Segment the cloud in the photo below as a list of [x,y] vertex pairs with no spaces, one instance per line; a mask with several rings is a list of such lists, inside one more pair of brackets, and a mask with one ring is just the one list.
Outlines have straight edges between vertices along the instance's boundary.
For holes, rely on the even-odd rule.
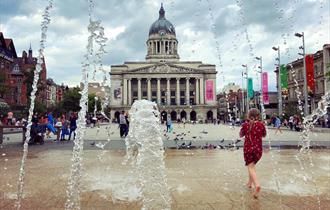
[[[268,1],[252,0],[248,1],[238,0],[242,3],[241,7],[235,1],[225,0],[221,1],[211,0],[200,0],[196,1],[182,0],[178,1],[170,0],[164,3],[167,19],[172,22],[175,27],[179,46],[179,54],[182,60],[195,60],[217,65],[218,77],[218,90],[230,81],[241,85],[241,78],[242,64],[248,64],[250,73],[255,81],[255,89],[261,88],[258,81],[259,76],[255,71],[259,64],[253,56],[263,56],[263,69],[269,73],[269,78],[274,78],[275,58],[277,54],[270,48],[274,46],[281,46],[281,61],[285,63],[297,59],[301,40],[293,36],[294,33],[304,31],[306,35],[306,51],[312,53],[321,49],[323,44],[330,42],[329,35],[329,1],[320,0],[306,1]],[[147,0],[136,1],[122,0],[109,1],[105,0],[97,0],[95,4],[93,17],[102,21],[106,35],[109,40],[106,49],[108,53],[104,59],[104,65],[121,64],[126,61],[144,61],[146,53],[146,44],[149,28],[154,21],[158,19],[158,13],[161,1]],[[48,70],[48,76],[53,78],[57,83],[64,83],[74,86],[79,84],[80,78],[80,67],[86,48],[88,33],[87,29],[88,19],[88,6],[86,0],[59,0],[54,2],[54,7],[51,12],[51,23],[49,27],[45,53]],[[48,1],[40,0],[0,0],[0,28],[4,33],[5,37],[13,38],[18,55],[29,47],[31,42],[35,56],[39,45],[41,15]],[[276,85],[274,80],[269,80],[271,90],[275,90]]]

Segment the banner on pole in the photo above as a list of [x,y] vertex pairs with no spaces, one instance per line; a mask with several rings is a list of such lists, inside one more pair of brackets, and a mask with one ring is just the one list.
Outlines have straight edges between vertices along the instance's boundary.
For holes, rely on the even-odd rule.
[[206,80],[206,86],[205,90],[206,94],[205,93],[206,98],[206,102],[211,101],[215,100],[214,99],[214,81],[212,80]]
[[248,78],[248,98],[252,99],[254,96],[253,86],[253,82],[252,78]]
[[287,69],[285,65],[281,65],[280,69],[281,85],[281,91],[283,96],[287,96],[288,94],[288,74]]
[[314,70],[314,59],[312,53],[311,55],[307,55],[305,56],[306,70],[306,74],[307,86],[308,94],[314,94],[315,90]]
[[263,103],[264,105],[268,105],[269,103],[268,87],[268,74],[267,72],[263,72],[262,75],[262,80],[263,84],[262,89],[263,99]]

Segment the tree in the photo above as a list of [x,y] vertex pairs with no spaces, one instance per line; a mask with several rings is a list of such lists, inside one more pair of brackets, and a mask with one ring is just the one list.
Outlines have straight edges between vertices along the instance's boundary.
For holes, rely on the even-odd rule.
[[81,98],[81,94],[79,93],[80,89],[78,87],[74,87],[76,88],[70,89],[68,90],[64,93],[62,103],[61,101],[61,106],[63,111],[72,111],[76,112],[80,110],[81,108],[79,105],[80,100]]
[[[35,68],[30,68],[32,69],[26,69],[28,70],[24,71],[24,76],[25,78],[24,83],[25,83],[27,87],[28,105],[29,107],[30,105],[30,98],[32,90],[32,87],[34,79],[34,74]],[[41,81],[40,74],[42,73],[39,73],[39,79],[37,85],[37,89],[36,96],[39,96],[39,94],[45,91],[46,87],[46,86],[45,82]]]
[[[94,94],[89,94],[88,97],[88,111],[89,113],[93,113],[95,108],[95,99],[96,95],[93,93]],[[102,109],[101,105],[101,101],[99,98],[97,101],[97,111],[100,111]]]

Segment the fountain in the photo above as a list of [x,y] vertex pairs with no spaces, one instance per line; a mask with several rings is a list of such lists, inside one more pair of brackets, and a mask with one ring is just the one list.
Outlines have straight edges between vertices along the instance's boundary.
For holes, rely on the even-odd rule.
[[164,148],[162,140],[162,135],[160,127],[160,114],[157,108],[157,104],[146,100],[140,100],[134,102],[129,113],[131,117],[130,127],[130,131],[128,135],[125,139],[126,149],[126,158],[123,164],[130,164],[132,167],[129,174],[135,174],[138,178],[138,184],[140,188],[143,203],[142,210],[161,209],[165,209],[163,210],[171,209],[171,199],[166,179],[164,157]]
[[23,153],[19,174],[18,186],[17,199],[17,204],[16,202],[17,209],[20,209],[23,196],[24,185],[25,167],[25,163],[27,158],[28,152],[28,145],[30,138],[31,138],[30,133],[32,122],[32,117],[34,112],[34,108],[37,89],[37,86],[39,78],[39,73],[40,73],[42,69],[43,59],[44,58],[43,53],[44,52],[47,35],[48,26],[50,22],[50,9],[51,9],[53,5],[53,1],[49,0],[49,4],[46,7],[43,14],[43,20],[41,24],[41,37],[39,53],[37,61],[36,68],[34,72],[34,77],[32,86],[32,90],[30,100],[31,102],[29,110],[28,122],[26,134],[25,138],[26,137],[23,148]]

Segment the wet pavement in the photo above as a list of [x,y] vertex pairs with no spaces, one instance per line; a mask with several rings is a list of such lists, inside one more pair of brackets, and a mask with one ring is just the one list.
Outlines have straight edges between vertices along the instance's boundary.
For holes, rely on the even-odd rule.
[[[172,199],[172,209],[298,209],[329,209],[330,203],[330,149],[314,150],[309,154],[300,154],[297,149],[265,151],[261,160],[257,165],[257,173],[261,183],[262,191],[259,199],[253,199],[251,190],[246,188],[247,174],[244,164],[242,150],[197,149],[195,150],[166,150],[165,164],[169,187]],[[125,209],[129,210],[141,208],[140,194],[134,185],[124,188],[126,181],[137,177],[128,177],[129,166],[123,164],[125,150],[102,150],[86,143],[83,162],[84,166],[82,181],[81,203],[82,209]],[[64,209],[66,198],[66,189],[71,166],[72,142],[46,142],[45,145],[34,145],[29,147],[29,153],[26,165],[26,171],[24,197],[22,204],[22,209]],[[17,190],[17,181],[22,152],[20,146],[16,144],[2,146],[0,161],[0,209],[13,209]]]

